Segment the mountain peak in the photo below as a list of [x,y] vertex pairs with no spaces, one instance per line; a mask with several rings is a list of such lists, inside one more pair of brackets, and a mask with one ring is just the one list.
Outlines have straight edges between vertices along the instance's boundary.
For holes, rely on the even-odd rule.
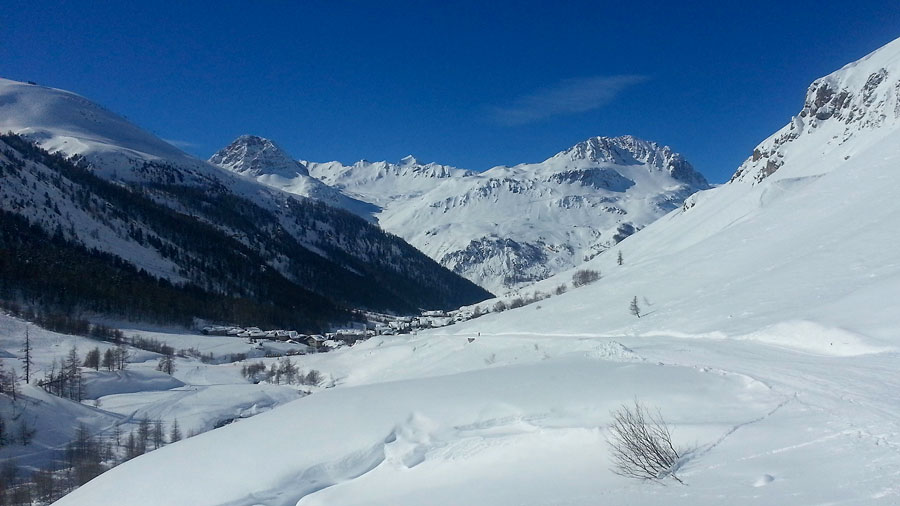
[[421,165],[419,161],[412,155],[411,154],[402,158],[399,163],[401,166],[420,165]]
[[272,140],[253,135],[241,135],[226,147],[216,153],[209,159],[211,163],[243,175],[258,176],[271,174],[291,178],[299,174],[308,176],[308,171],[304,165],[293,158]]
[[[838,150],[842,160],[849,159],[861,146],[870,144],[900,128],[900,38],[826,76],[813,81],[808,89],[802,110],[788,124],[757,146],[750,157],[738,169],[730,181],[742,181],[756,184],[770,177],[783,166],[791,150],[803,151],[805,146],[812,146],[823,155]],[[837,166],[815,165],[804,167],[803,172],[779,172],[778,178],[805,176],[832,170]]]
[[655,142],[645,140],[629,135],[615,137],[597,136],[583,141],[568,149],[557,154],[549,160],[575,162],[579,164],[590,163],[607,163],[619,165],[637,165],[644,164],[656,169],[668,172],[675,179],[684,183],[703,188],[708,186],[708,182],[700,173],[696,172],[690,163],[686,161],[682,155],[673,151],[669,146],[662,146]]

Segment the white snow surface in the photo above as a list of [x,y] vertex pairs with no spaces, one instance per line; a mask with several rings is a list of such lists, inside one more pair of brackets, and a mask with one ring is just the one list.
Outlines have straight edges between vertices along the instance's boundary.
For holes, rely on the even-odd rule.
[[[84,424],[92,434],[104,440],[112,438],[117,429],[123,437],[135,430],[142,417],[163,421],[167,432],[176,419],[184,436],[211,430],[219,425],[261,413],[300,397],[297,387],[250,383],[240,375],[241,363],[206,364],[194,359],[176,358],[173,377],[157,370],[158,354],[127,346],[131,357],[127,369],[112,372],[82,368],[85,386],[85,401],[80,403],[50,395],[35,385],[50,370],[53,363],[63,360],[74,346],[82,360],[88,351],[96,347],[103,353],[114,345],[106,342],[51,332],[0,312],[0,362],[6,370],[15,369],[20,376],[24,373],[21,361],[26,327],[29,331],[32,348],[32,385],[19,384],[22,392],[15,403],[6,395],[0,395],[0,413],[12,431],[18,430],[18,424],[22,419],[36,432],[30,445],[9,444],[0,448],[0,460],[15,459],[17,465],[36,468],[60,461],[64,450],[79,424]],[[241,338],[132,330],[127,330],[126,338],[136,335],[161,341],[178,350],[192,347],[202,353],[213,353],[219,361],[231,354],[245,353],[257,360],[267,351]],[[301,346],[282,343],[270,343],[271,351],[286,351]]]
[[[858,95],[869,71],[887,70],[874,93],[885,98],[883,120],[857,128],[846,142],[827,144],[844,126],[834,115],[778,146],[784,160],[772,177],[736,177],[732,183],[695,195],[684,205],[585,265],[603,271],[600,281],[531,305],[416,335],[381,337],[333,353],[303,357],[300,368],[314,367],[333,377],[336,386],[247,420],[166,447],[117,467],[61,500],[60,505],[102,504],[112,497],[126,504],[331,505],[714,505],[900,504],[900,315],[896,300],[900,290],[900,170],[900,130],[897,126],[900,40],[828,78]],[[686,485],[634,481],[612,474],[607,438],[612,409],[636,399],[661,410],[683,452],[678,473]],[[570,270],[538,284],[538,290],[570,280]],[[642,318],[629,314],[631,298],[638,297]],[[624,265],[616,265],[617,251],[623,252]]]

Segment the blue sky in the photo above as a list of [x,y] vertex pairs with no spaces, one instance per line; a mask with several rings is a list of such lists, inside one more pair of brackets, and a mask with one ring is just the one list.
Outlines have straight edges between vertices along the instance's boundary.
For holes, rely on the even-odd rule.
[[412,152],[417,158],[481,171],[495,165],[540,161],[590,136],[631,134],[673,146],[713,182],[725,181],[756,144],[785,123],[799,110],[808,83],[900,36],[900,3],[895,1],[815,2],[572,2],[354,2],[350,1],[266,2],[52,2],[12,0],[0,18],[0,76],[71,90],[94,100],[204,159],[242,133],[271,137],[296,157],[318,161],[397,160]]

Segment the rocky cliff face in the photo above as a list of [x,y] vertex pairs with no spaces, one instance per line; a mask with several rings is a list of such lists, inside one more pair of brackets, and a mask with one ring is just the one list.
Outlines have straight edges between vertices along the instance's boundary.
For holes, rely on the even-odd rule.
[[857,149],[890,131],[880,127],[896,125],[900,120],[900,41],[895,41],[831,74],[816,80],[809,86],[802,109],[788,124],[756,147],[751,156],[737,170],[730,181],[756,183],[773,175],[793,156],[823,156],[836,150],[841,151],[849,159]]

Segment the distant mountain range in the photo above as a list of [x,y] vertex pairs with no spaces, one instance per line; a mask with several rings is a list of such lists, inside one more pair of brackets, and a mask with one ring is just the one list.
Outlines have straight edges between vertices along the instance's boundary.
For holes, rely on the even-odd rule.
[[540,163],[494,168],[481,173],[433,163],[423,164],[410,155],[397,163],[361,161],[347,167],[337,162],[320,163],[294,160],[270,140],[244,135],[212,157],[210,162],[289,192],[321,199],[369,218],[373,216],[385,230],[398,235],[446,267],[496,293],[502,293],[545,278],[590,259],[678,206],[692,193],[709,187],[707,181],[681,156],[668,147],[629,136],[591,138]]

